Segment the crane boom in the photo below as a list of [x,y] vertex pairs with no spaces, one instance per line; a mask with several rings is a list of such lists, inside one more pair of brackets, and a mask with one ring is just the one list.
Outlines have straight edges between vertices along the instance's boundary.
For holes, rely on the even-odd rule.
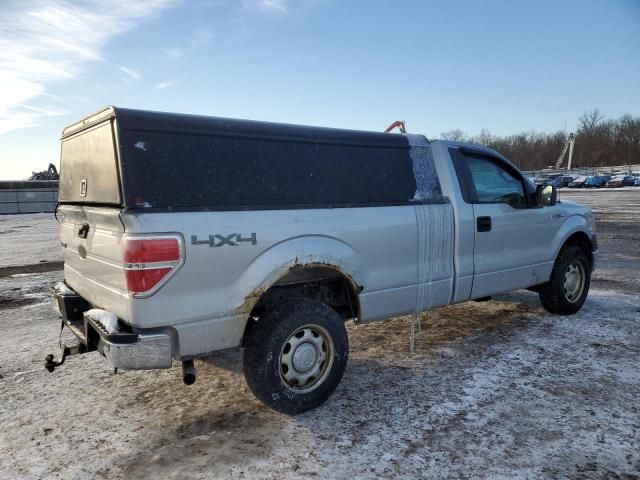
[[567,169],[568,171],[571,167],[575,137],[573,133],[570,133],[567,138],[564,145],[562,152],[560,154],[554,167],[555,170],[559,170],[562,163],[567,150],[569,150],[568,163]]
[[569,148],[569,152],[567,170],[571,170],[573,152],[574,146],[575,138],[573,134],[570,135],[571,138]]

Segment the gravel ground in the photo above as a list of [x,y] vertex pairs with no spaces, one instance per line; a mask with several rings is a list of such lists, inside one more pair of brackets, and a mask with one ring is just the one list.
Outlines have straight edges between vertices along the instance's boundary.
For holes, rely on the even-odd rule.
[[0,264],[0,272],[8,267],[21,267],[25,265],[43,263],[58,262],[62,261],[62,257],[59,239],[58,225],[52,214],[41,213],[28,215],[0,215]]
[[[253,398],[243,380],[238,352],[197,362],[199,380],[190,388],[181,384],[179,365],[163,371],[113,373],[97,353],[72,357],[52,375],[42,368],[43,357],[57,346],[58,325],[46,300],[48,285],[62,278],[62,272],[35,270],[27,265],[59,260],[54,220],[49,216],[0,217],[0,465],[0,478],[287,478],[640,478],[640,288],[640,190],[606,192],[563,192],[561,196],[592,205],[596,213],[601,259],[589,297],[581,313],[568,318],[545,313],[532,292],[520,291],[487,302],[456,305],[423,315],[414,355],[409,354],[409,320],[404,317],[363,326],[349,326],[351,356],[343,383],[322,408],[291,418],[270,411]],[[23,262],[22,273],[1,269],[16,262]],[[23,236],[14,225],[45,234]]]

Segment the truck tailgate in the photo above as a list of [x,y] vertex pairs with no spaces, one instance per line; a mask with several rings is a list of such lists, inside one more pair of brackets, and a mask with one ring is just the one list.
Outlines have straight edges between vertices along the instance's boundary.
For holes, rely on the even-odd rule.
[[124,227],[121,221],[119,208],[98,207],[75,205],[61,205],[58,210],[58,217],[61,223],[61,243],[63,250],[65,277],[67,284],[93,305],[111,311],[123,319],[127,319],[127,302],[122,302],[126,295],[126,289],[123,264],[123,245]]

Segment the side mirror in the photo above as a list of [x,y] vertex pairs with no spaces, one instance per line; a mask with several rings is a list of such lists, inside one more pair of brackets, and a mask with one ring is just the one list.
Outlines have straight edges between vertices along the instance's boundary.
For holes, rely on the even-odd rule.
[[554,185],[538,185],[536,189],[536,194],[537,202],[539,206],[552,206],[556,204],[558,196],[557,189]]

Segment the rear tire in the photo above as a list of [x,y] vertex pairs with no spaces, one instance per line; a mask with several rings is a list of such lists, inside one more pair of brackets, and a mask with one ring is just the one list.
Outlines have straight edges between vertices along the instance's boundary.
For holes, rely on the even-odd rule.
[[259,400],[274,410],[287,414],[294,415],[318,407],[334,392],[344,373],[348,356],[348,338],[343,319],[330,307],[320,302],[302,298],[297,300],[284,302],[264,314],[246,333],[243,362],[245,378],[250,389]]
[[589,261],[585,253],[581,248],[574,246],[565,246],[560,252],[555,262],[549,281],[539,287],[539,297],[544,308],[551,313],[566,315],[575,314],[580,310],[586,299],[589,291],[591,270]]

